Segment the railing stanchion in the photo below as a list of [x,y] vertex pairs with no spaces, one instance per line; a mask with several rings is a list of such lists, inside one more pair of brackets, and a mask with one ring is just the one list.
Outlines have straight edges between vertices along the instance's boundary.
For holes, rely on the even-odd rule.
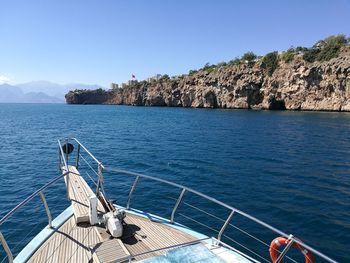
[[128,196],[127,205],[126,203],[126,207],[127,211],[130,207],[130,206],[132,195],[135,190],[137,183],[139,179],[139,176],[137,176],[134,181]]
[[174,219],[176,211],[181,202],[182,199],[186,191],[186,190],[187,189],[183,188],[178,198],[174,207],[172,211],[171,216],[170,222],[173,223],[174,223]]
[[222,234],[223,234],[226,228],[230,222],[233,216],[235,211],[233,210],[232,210],[225,222],[220,231],[217,238],[218,241],[221,241]]
[[66,158],[65,158],[68,165],[69,160],[68,159],[69,155],[68,154],[68,139],[65,140],[65,145],[64,145],[66,153],[65,151],[65,154]]
[[11,251],[2,233],[0,231],[0,242],[1,242],[4,249],[6,253],[8,258],[8,262],[11,263],[13,262],[13,256]]
[[44,205],[45,209],[48,219],[48,224],[49,228],[52,228],[52,218],[51,213],[48,206],[46,199],[43,193],[44,192],[39,192],[40,197]]
[[80,144],[78,144],[77,151],[76,161],[76,165],[75,165],[78,170],[79,163],[80,151]]
[[70,202],[70,189],[69,191],[70,186],[70,182],[69,177],[70,171],[69,170],[65,171],[69,173],[66,175],[66,179],[67,193],[67,197]]
[[102,188],[102,192],[104,195],[103,188],[103,180],[104,182],[103,175],[103,167],[102,163],[98,163],[98,178],[96,191],[96,195],[98,196],[100,195],[100,191]]
[[290,241],[285,247],[275,262],[275,263],[279,263],[283,261],[282,260],[292,245],[293,245],[294,241],[292,240],[293,236],[294,235],[289,235],[289,239]]
[[[279,256],[276,262],[281,263],[282,259],[287,257],[288,259],[290,258],[286,255],[293,244],[297,244],[318,256],[329,262],[335,263],[337,262],[290,235],[289,236],[285,233],[246,213],[229,205],[195,190],[176,183],[173,183],[163,179],[151,176],[143,175],[139,173],[131,172],[120,169],[105,167],[76,139],[72,138],[74,140],[78,143],[78,147],[84,150],[84,154],[87,153],[98,165],[99,191],[104,192],[103,187],[103,171],[112,172],[124,175],[134,176],[135,179],[129,192],[126,208],[129,210],[133,193],[140,178],[143,180],[151,180],[182,189],[171,215],[171,221],[173,221],[177,210],[182,201],[185,192],[189,192],[205,199],[227,209],[230,213],[219,232],[217,239],[213,238],[215,245],[221,244],[241,254],[249,259],[253,262],[259,262],[238,251],[221,241],[221,238],[232,219],[234,213],[237,213],[245,218],[253,221],[261,226],[265,227],[282,236],[290,240]],[[12,209],[4,216],[0,220],[0,226],[10,218],[16,212],[39,195],[40,195],[47,214],[50,227],[52,227],[52,220],[49,208],[46,201],[45,197],[42,192],[49,187],[66,176],[67,189],[67,193],[69,197],[69,173],[76,174],[74,170],[70,169],[68,165],[68,158],[67,153],[64,153],[60,140],[58,140],[59,148],[59,167],[62,173],[61,175],[56,177],[30,195]],[[4,237],[0,231],[0,241],[8,258],[9,262],[13,262],[13,256]],[[128,257],[130,262],[133,257],[142,255],[150,252],[154,252],[163,249],[168,249],[173,247],[165,247],[152,251],[144,252],[140,254]],[[79,158],[85,160],[83,156],[78,153],[76,163],[79,166]],[[242,230],[240,231],[251,237],[255,237]],[[202,211],[198,207],[197,210]],[[96,174],[95,169],[93,169]],[[205,224],[200,224],[205,226]],[[255,239],[259,241],[256,237]],[[196,221],[194,222],[201,223]]]
[[60,172],[62,168],[62,160],[61,156],[60,147],[58,150],[58,155],[59,159],[58,168]]
[[[70,200],[69,191],[69,171],[70,173],[69,169],[67,161],[68,161],[65,157],[61,143],[61,142],[62,141],[58,140],[59,149],[61,158],[62,161],[63,159],[63,164],[65,168],[66,171],[63,173],[66,173],[66,178],[67,192],[67,196],[68,200]],[[61,169],[62,170],[63,170],[62,166]]]
[[66,182],[67,194],[67,198],[70,202],[70,173],[69,168],[65,167],[66,172],[68,172],[66,176]]

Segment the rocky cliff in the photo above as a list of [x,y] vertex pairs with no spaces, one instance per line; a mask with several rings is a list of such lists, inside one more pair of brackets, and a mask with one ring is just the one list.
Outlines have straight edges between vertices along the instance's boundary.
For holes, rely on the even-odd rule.
[[243,63],[239,65],[224,65],[209,69],[202,69],[191,75],[184,75],[171,78],[164,77],[157,80],[153,79],[146,81],[134,81],[122,88],[113,89],[108,91],[98,90],[78,90],[69,92],[65,97],[68,104],[119,104],[145,106],[166,106],[179,107],[253,109],[319,110],[324,111],[350,111],[350,51],[348,46],[343,48],[338,56],[327,61],[307,62],[300,54],[295,56],[292,61],[286,62],[278,55],[278,65],[272,73],[263,67],[261,60],[257,60],[253,63]]

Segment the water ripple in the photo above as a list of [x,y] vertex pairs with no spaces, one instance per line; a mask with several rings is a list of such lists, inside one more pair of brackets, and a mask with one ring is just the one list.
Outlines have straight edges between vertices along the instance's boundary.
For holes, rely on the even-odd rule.
[[[245,211],[289,233],[293,233],[323,252],[340,261],[349,261],[350,241],[350,189],[350,163],[349,159],[350,145],[350,113],[286,112],[182,109],[147,107],[102,106],[0,104],[0,137],[3,142],[0,146],[0,217],[40,186],[58,174],[56,139],[71,135],[78,137],[94,154],[106,164],[149,174],[187,185]],[[1,230],[9,240],[10,246],[16,246],[22,239],[28,227],[42,227],[46,218],[39,199],[35,205],[26,207],[26,211],[15,215]],[[162,185],[154,186],[145,182],[135,191],[135,205],[152,208],[167,217],[179,190],[166,188]],[[121,203],[125,202],[131,179],[106,173],[107,191]],[[63,183],[59,186],[46,192],[49,204],[56,214],[67,205]],[[228,211],[222,211],[187,193],[184,199],[225,218]],[[238,218],[234,221],[261,237],[273,238],[272,233],[267,234],[257,226]],[[159,202],[145,202],[146,198],[153,200],[157,195]],[[24,215],[29,225],[23,226]],[[218,224],[208,219],[207,223]]]

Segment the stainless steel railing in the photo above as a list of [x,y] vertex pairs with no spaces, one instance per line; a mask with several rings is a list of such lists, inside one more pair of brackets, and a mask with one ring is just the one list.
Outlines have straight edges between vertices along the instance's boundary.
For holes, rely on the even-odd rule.
[[[287,234],[268,224],[238,209],[209,196],[195,190],[173,182],[168,181],[163,179],[134,172],[126,171],[122,169],[113,168],[105,167],[105,171],[113,173],[122,174],[135,177],[135,180],[129,193],[127,205],[127,208],[131,206],[132,196],[135,190],[137,184],[140,180],[138,179],[142,178],[162,183],[181,189],[181,191],[173,209],[170,217],[170,221],[175,218],[176,211],[182,200],[182,198],[185,192],[189,192],[205,199],[208,201],[215,203],[231,211],[229,215],[222,226],[217,237],[217,241],[221,241],[221,238],[230,222],[235,212],[236,213],[266,228],[281,236],[285,237],[290,239],[290,244],[297,243],[302,247],[312,252],[312,253],[329,262],[337,262],[332,259],[324,254],[306,244],[293,236],[294,235]],[[277,260],[281,261],[288,250],[290,246],[287,246],[281,253],[282,257]]]
[[[226,229],[230,224],[233,217],[236,213],[268,229],[279,235],[289,239],[290,241],[289,246],[286,246],[278,258],[277,262],[281,262],[284,257],[293,243],[299,244],[302,247],[310,251],[316,255],[329,262],[337,262],[332,259],[324,254],[306,244],[293,236],[293,235],[285,233],[278,229],[236,208],[207,195],[195,190],[173,182],[168,181],[163,179],[134,172],[127,171],[122,169],[107,167],[103,166],[101,162],[87,150],[87,148],[80,143],[76,138],[70,138],[83,148],[98,165],[100,172],[100,165],[103,171],[131,176],[135,178],[131,186],[128,196],[126,206],[128,210],[131,206],[132,196],[136,189],[136,187],[139,182],[141,178],[158,182],[163,183],[181,190],[177,200],[172,210],[169,222],[174,223],[176,212],[178,208],[181,203],[186,192],[189,192],[205,199],[229,210],[230,212],[228,216],[224,222],[218,234],[217,238],[217,242],[221,244],[221,239]],[[103,180],[102,173],[99,172],[98,174]]]
[[[59,167],[60,169],[64,168],[66,170],[62,174],[56,177],[34,192],[21,202],[12,209],[4,216],[0,220],[0,226],[6,222],[10,218],[19,210],[27,204],[29,203],[35,198],[39,196],[43,204],[48,220],[48,227],[51,228],[52,226],[52,219],[51,212],[45,197],[44,192],[47,188],[54,184],[67,175],[67,184],[69,184],[69,174],[71,173],[76,174],[72,171],[69,171],[68,161],[67,155],[63,151],[61,140],[58,141],[59,149]],[[0,231],[0,242],[4,249],[7,256],[9,263],[13,262],[13,255],[3,234]],[[69,198],[69,187],[67,187],[67,194]],[[87,149],[83,148],[96,160]],[[76,162],[79,162],[78,158]],[[68,141],[68,139],[65,140]]]
[[2,233],[0,231],[0,243],[2,244],[5,251],[7,255],[7,257],[10,263],[14,262],[13,261],[13,256],[11,251]]
[[125,170],[116,168],[108,167],[103,166],[101,162],[83,145],[75,138],[71,138],[71,140],[76,142],[98,165],[98,180],[103,180],[102,172],[100,174],[100,167],[102,167],[101,171],[104,171],[112,173],[116,173],[131,176],[135,178],[128,195],[126,206],[128,210],[131,206],[132,196],[136,189],[136,187],[139,182],[141,178],[162,183],[177,188],[181,190],[177,200],[172,210],[169,221],[173,223],[175,218],[176,212],[186,192],[189,192],[216,204],[227,209],[232,212],[230,213],[224,222],[218,234],[217,238],[218,242],[221,242],[221,239],[225,232],[227,226],[229,226],[234,214],[238,214],[270,230],[279,235],[290,239],[290,246],[286,246],[278,258],[277,262],[280,262],[286,254],[293,243],[299,244],[302,247],[310,251],[316,255],[329,262],[337,262],[332,259],[324,254],[306,244],[293,236],[293,235],[285,233],[278,229],[238,209],[216,199],[200,192],[185,186],[172,182],[159,178]]
[[[48,227],[50,227],[51,229],[52,224],[52,220],[50,210],[45,198],[43,191],[49,187],[54,184],[68,174],[68,172],[65,172],[58,176],[53,179],[33,193],[17,205],[12,209],[4,216],[0,219],[0,226],[3,224],[10,218],[19,210],[34,199],[35,198],[39,196],[41,199],[43,203],[48,219]],[[13,256],[11,251],[4,237],[0,231],[0,242],[4,248],[5,251],[7,256],[10,263],[13,262]]]
[[[50,186],[67,175],[67,184],[69,184],[69,174],[73,171],[69,171],[68,158],[68,154],[64,153],[62,145],[62,141],[66,143],[71,142],[75,143],[77,146],[75,166],[79,167],[81,159],[85,161],[97,176],[96,192],[102,190],[104,193],[103,186],[104,179],[103,176],[103,171],[130,176],[135,178],[131,186],[128,196],[126,208],[130,210],[133,194],[141,178],[152,181],[162,183],[180,190],[179,195],[173,208],[168,222],[174,223],[177,210],[179,206],[183,202],[183,198],[186,192],[188,192],[198,196],[229,210],[230,212],[226,219],[220,219],[223,223],[217,236],[215,243],[230,247],[230,246],[221,241],[222,236],[229,237],[225,235],[225,231],[228,226],[232,226],[231,222],[235,214],[238,214],[270,230],[279,235],[290,239],[290,245],[296,243],[323,259],[329,262],[337,262],[291,235],[289,235],[266,223],[236,208],[200,192],[185,186],[159,178],[125,170],[116,168],[105,167],[80,141],[75,138],[67,138],[58,141],[59,149],[59,165],[60,169],[64,168],[65,172],[53,179],[29,196],[10,211],[0,220],[0,225],[1,225],[10,218],[13,214],[39,195],[44,205],[48,220],[48,226],[51,227],[51,214],[42,192]],[[13,256],[2,234],[0,232],[0,241],[4,248],[10,262],[12,262]],[[82,155],[83,150],[97,165],[97,172],[93,168]],[[290,246],[286,246],[284,250],[281,253],[277,261],[280,262],[285,256]],[[89,176],[91,180],[94,180]]]
[[29,196],[17,205],[4,216],[4,217],[0,219],[0,225],[1,225],[6,221],[15,213],[25,205],[29,203],[31,201],[36,197],[40,195],[41,191],[42,192],[50,186],[57,182],[60,178],[61,179],[69,173],[67,172],[64,173],[56,177],[43,186],[38,189],[38,190],[34,192]]

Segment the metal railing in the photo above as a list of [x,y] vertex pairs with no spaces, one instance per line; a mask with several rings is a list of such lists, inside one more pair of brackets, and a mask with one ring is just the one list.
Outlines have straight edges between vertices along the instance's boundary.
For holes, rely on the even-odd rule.
[[[181,189],[179,196],[172,210],[169,222],[174,222],[174,218],[176,214],[176,211],[182,201],[185,192],[189,192],[203,198],[207,200],[223,207],[229,210],[230,212],[229,216],[227,217],[218,234],[217,238],[218,242],[221,242],[221,237],[222,237],[234,214],[236,213],[272,231],[277,234],[286,238],[290,240],[290,245],[295,243],[301,246],[301,247],[310,251],[314,254],[327,261],[332,263],[336,262],[336,261],[315,249],[306,244],[292,235],[287,234],[276,228],[246,213],[238,209],[207,195],[185,186],[172,182],[163,179],[134,172],[132,172],[121,169],[105,167],[105,171],[113,173],[122,174],[135,177],[136,178],[132,185],[131,189],[128,196],[127,207],[128,208],[131,206],[132,196],[135,191],[137,183],[139,182],[141,178],[158,182],[172,186]],[[278,262],[282,262],[281,261],[287,252],[290,246],[286,246],[278,259]]]
[[308,250],[325,260],[329,262],[337,262],[324,254],[306,244],[293,236],[294,235],[287,234],[276,228],[238,209],[216,199],[200,192],[182,185],[159,178],[138,173],[110,167],[105,167],[90,151],[75,138],[70,138],[81,146],[98,165],[98,178],[103,181],[102,171],[127,175],[135,178],[132,184],[127,198],[126,209],[130,209],[133,195],[139,182],[141,178],[166,184],[181,190],[180,193],[172,210],[169,221],[174,224],[176,212],[181,203],[186,192],[194,194],[229,210],[230,212],[223,224],[216,239],[218,243],[222,244],[221,239],[227,227],[229,226],[234,214],[236,213],[268,229],[279,235],[289,239],[290,240],[289,245],[285,247],[278,258],[277,262],[281,262],[285,256],[291,260],[286,254],[291,246],[295,243]]
[[[213,239],[216,245],[220,245],[242,254],[249,259],[251,257],[232,247],[225,243],[221,240],[223,236],[234,241],[225,235],[225,231],[228,226],[232,226],[236,228],[231,222],[235,214],[240,215],[274,232],[274,233],[289,239],[290,243],[284,249],[280,254],[277,262],[281,262],[284,257],[290,258],[286,255],[290,246],[294,243],[310,251],[314,254],[329,262],[337,262],[291,235],[287,234],[268,224],[236,208],[207,195],[188,187],[172,182],[163,179],[134,172],[127,171],[122,169],[106,167],[82,144],[75,138],[68,138],[63,141],[67,143],[71,141],[77,145],[76,158],[74,163],[76,167],[80,167],[80,160],[83,160],[96,175],[97,177],[96,192],[101,191],[106,196],[103,189],[103,184],[104,180],[103,175],[103,171],[130,176],[135,178],[129,191],[126,205],[126,209],[130,209],[133,195],[141,178],[164,184],[179,189],[180,192],[172,209],[169,218],[169,223],[174,223],[175,219],[176,213],[181,203],[187,203],[183,201],[184,195],[188,192],[205,199],[229,210],[229,216],[225,219],[219,218],[223,223],[220,229],[217,233],[217,237]],[[59,149],[59,166],[63,173],[53,179],[29,196],[10,211],[0,220],[0,226],[6,221],[17,211],[36,197],[40,196],[45,208],[48,219],[48,227],[52,226],[52,220],[50,211],[43,193],[43,191],[53,184],[67,175],[67,186],[69,183],[69,173],[74,173],[69,169],[68,160],[68,154],[64,152],[61,140],[58,141]],[[10,262],[13,260],[13,256],[3,236],[0,231],[0,242],[3,246]],[[82,155],[83,150],[97,165],[97,172]],[[217,217],[204,211],[202,211],[212,216]],[[254,238],[265,244],[263,241],[253,237]],[[237,228],[244,233],[247,232]],[[258,261],[253,259],[254,263]],[[68,192],[69,187],[66,188]],[[251,234],[247,233],[249,237]],[[89,176],[91,180],[94,180]]]
[[[180,189],[180,193],[172,210],[169,220],[170,223],[175,223],[176,212],[181,203],[186,192],[194,194],[229,210],[230,212],[219,231],[216,239],[218,244],[222,244],[221,238],[224,234],[227,227],[229,226],[234,214],[238,214],[272,231],[277,234],[290,240],[289,244],[281,252],[277,261],[279,263],[285,257],[293,261],[290,257],[286,256],[289,249],[294,243],[310,251],[316,255],[329,262],[337,262],[324,254],[306,244],[292,235],[291,234],[287,234],[276,228],[236,208],[200,192],[185,186],[159,178],[151,176],[116,168],[105,166],[82,144],[75,138],[66,139],[66,143],[70,140],[78,144],[78,152],[82,149],[92,158],[97,165],[97,171],[98,180],[96,192],[97,192],[101,183],[102,183],[101,188],[103,191],[103,171],[131,176],[135,178],[132,184],[127,198],[126,209],[130,209],[133,195],[141,178],[165,184]],[[76,163],[79,167],[79,158],[80,154],[77,155]],[[89,165],[92,170],[93,168]]]
[[13,261],[13,256],[11,251],[2,233],[0,231],[0,241],[3,246],[4,249],[7,255],[7,257],[10,263],[14,262]]
[[[58,176],[53,179],[33,193],[17,205],[4,216],[0,219],[0,226],[3,224],[10,218],[19,210],[34,199],[35,198],[39,196],[42,201],[43,204],[48,218],[48,227],[51,228],[52,226],[52,222],[51,213],[45,197],[43,191],[49,187],[54,184],[68,174],[68,172],[65,172]],[[4,237],[0,231],[0,242],[4,248],[5,251],[7,256],[10,263],[13,262],[13,256],[11,251]]]
[[[59,168],[64,171],[62,174],[54,178],[34,192],[21,202],[12,209],[0,219],[0,226],[2,225],[10,218],[19,210],[32,201],[35,197],[40,197],[44,207],[47,216],[48,222],[48,228],[52,228],[52,219],[51,212],[45,197],[44,192],[47,188],[56,183],[61,179],[67,176],[67,184],[69,184],[69,174],[77,174],[73,171],[70,171],[69,168],[67,158],[68,155],[64,153],[61,141],[58,139],[59,151]],[[3,247],[7,256],[9,263],[13,262],[14,257],[8,244],[5,238],[0,231],[0,243]],[[84,150],[89,154],[96,160],[94,156],[84,147]],[[67,194],[69,198],[69,187],[67,187]],[[77,163],[80,161],[77,157]],[[102,165],[100,162],[99,164],[101,167]],[[69,139],[66,139],[67,143]],[[81,147],[78,146],[78,150]],[[80,144],[77,140],[79,146]]]

